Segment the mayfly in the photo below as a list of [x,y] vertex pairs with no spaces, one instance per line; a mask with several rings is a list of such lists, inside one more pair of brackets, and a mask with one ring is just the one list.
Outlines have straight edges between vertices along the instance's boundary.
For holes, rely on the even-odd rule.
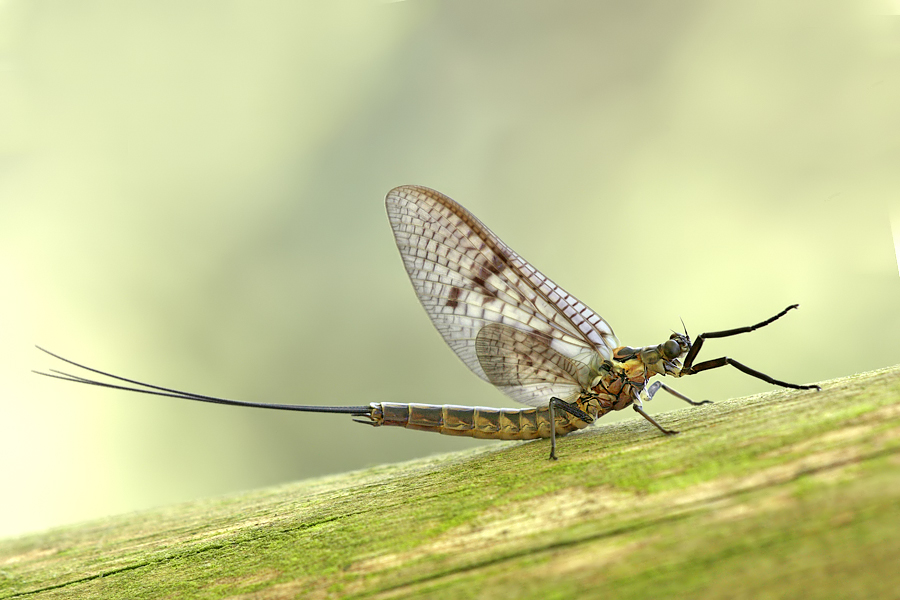
[[681,377],[728,365],[771,384],[796,389],[820,389],[815,385],[797,385],[775,379],[726,356],[694,364],[704,340],[748,333],[772,323],[799,305],[794,304],[770,318],[750,326],[700,334],[693,342],[687,333],[674,333],[661,344],[642,347],[620,346],[608,322],[525,261],[470,212],[445,195],[421,186],[401,186],[390,191],[386,198],[387,213],[404,264],[420,302],[445,341],[472,372],[527,408],[517,409],[382,402],[346,407],[289,405],[237,401],[191,393],[144,383],[87,367],[44,350],[48,354],[79,368],[120,382],[112,384],[54,370],[40,374],[85,384],[218,404],[309,412],[350,414],[359,422],[377,426],[397,426],[449,435],[508,440],[551,438],[550,459],[556,459],[556,437],[584,428],[608,412],[630,406],[665,435],[678,433],[663,427],[643,410],[643,404],[661,389],[690,404],[699,405],[710,401],[696,402],[659,381],[647,385],[654,375]]

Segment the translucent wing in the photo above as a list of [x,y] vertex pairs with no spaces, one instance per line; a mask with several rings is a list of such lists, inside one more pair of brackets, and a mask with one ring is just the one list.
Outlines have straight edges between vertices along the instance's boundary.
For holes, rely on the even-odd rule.
[[588,367],[582,363],[567,357],[552,349],[550,338],[535,332],[529,333],[501,323],[489,323],[480,329],[475,340],[476,355],[488,381],[505,393],[520,401],[526,400],[541,403],[554,396],[565,399],[578,393],[587,377]]
[[[401,186],[388,193],[386,200],[387,211],[404,264],[420,301],[446,342],[472,371],[517,401],[536,406],[545,405],[551,396],[566,397],[584,387],[589,365],[611,356],[611,349],[618,345],[610,326],[598,315],[547,278],[514,252],[472,214],[453,200],[435,191],[420,186]],[[490,324],[504,325],[484,330]],[[511,330],[521,332],[524,336],[515,336]]]

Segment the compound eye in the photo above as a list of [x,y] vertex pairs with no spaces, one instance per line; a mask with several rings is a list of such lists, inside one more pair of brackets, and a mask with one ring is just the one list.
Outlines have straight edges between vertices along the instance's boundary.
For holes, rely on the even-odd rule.
[[681,348],[678,342],[674,339],[670,339],[662,345],[662,349],[663,353],[667,359],[671,360],[677,357],[681,354]]

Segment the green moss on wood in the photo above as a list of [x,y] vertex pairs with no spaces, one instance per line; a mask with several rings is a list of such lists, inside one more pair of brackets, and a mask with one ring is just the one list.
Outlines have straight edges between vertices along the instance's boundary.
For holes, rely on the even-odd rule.
[[900,553],[900,372],[896,367],[825,383],[821,392],[780,391],[657,415],[660,422],[683,431],[678,437],[665,438],[642,419],[599,426],[561,440],[559,462],[547,462],[548,442],[512,443],[221,498],[206,500],[0,542],[0,598],[221,598],[366,597],[493,598],[645,597],[769,598],[892,597],[900,587],[896,558]]

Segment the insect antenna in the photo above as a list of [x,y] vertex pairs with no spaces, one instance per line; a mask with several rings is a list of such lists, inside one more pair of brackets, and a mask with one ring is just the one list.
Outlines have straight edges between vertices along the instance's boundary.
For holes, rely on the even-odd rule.
[[37,374],[57,379],[112,389],[122,390],[159,396],[178,398],[195,401],[234,406],[308,412],[351,414],[355,416],[369,416],[372,409],[368,406],[357,406],[341,407],[262,403],[234,400],[198,394],[154,385],[116,375],[86,366],[58,355],[46,349],[36,346],[41,351],[57,359],[76,367],[118,381],[132,385],[124,385],[96,380],[68,373],[55,369],[50,369],[49,372],[33,371]]

